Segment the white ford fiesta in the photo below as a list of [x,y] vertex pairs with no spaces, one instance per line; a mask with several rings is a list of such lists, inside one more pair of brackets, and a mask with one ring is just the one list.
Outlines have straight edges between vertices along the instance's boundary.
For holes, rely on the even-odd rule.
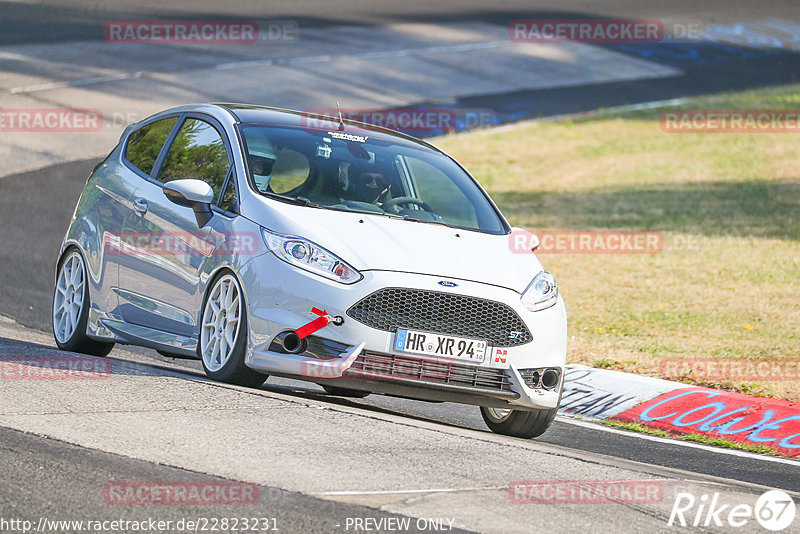
[[508,243],[512,229],[484,190],[458,163],[432,145],[400,133],[352,121],[256,106],[203,104],[170,109],[127,127],[118,145],[89,177],[61,247],[55,282],[52,330],[61,349],[103,356],[117,343],[147,346],[169,356],[199,359],[211,379],[258,387],[272,374],[319,383],[329,394],[359,397],[382,394],[435,402],[446,401],[477,405],[491,431],[528,438],[543,434],[555,417],[563,387],[566,346],[566,313],[555,281],[533,254],[513,254]]

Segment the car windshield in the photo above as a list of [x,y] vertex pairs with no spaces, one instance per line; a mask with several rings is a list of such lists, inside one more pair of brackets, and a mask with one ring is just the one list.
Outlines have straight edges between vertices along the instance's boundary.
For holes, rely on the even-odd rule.
[[413,221],[446,225],[490,233],[505,233],[504,224],[486,196],[469,176],[449,157],[421,145],[399,138],[372,135],[368,132],[350,133],[346,131],[253,124],[244,124],[241,129],[245,140],[251,178],[259,193],[279,199],[329,209],[397,217]]

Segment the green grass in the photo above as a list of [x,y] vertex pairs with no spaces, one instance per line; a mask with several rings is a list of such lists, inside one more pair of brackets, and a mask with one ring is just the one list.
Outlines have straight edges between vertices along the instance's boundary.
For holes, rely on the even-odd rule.
[[624,422],[612,420],[603,420],[603,425],[615,428],[664,437],[671,437],[682,440],[703,443],[709,445],[734,449],[762,454],[779,455],[777,451],[767,446],[747,444],[725,438],[711,437],[707,435],[691,433],[692,434],[672,434],[663,430],[646,426],[635,422]]
[[[658,254],[538,254],[546,269],[555,274],[566,303],[569,320],[568,361],[658,376],[660,359],[726,358],[765,361],[800,358],[800,133],[664,133],[659,126],[660,109],[632,111],[602,111],[590,117],[574,120],[525,123],[510,129],[480,131],[440,138],[436,143],[463,163],[489,191],[513,225],[532,230],[637,230],[662,231],[666,250]],[[800,85],[690,99],[681,108],[727,108],[800,109]],[[795,381],[744,383],[717,379],[715,387],[799,401],[800,385]]]
[[659,429],[653,428],[634,422],[624,422],[613,420],[607,420],[602,420],[602,424],[608,426],[621,429],[654,435],[664,437],[670,437],[670,433]]
[[724,438],[715,438],[699,434],[687,434],[679,436],[679,438],[688,441],[698,442],[710,445],[723,447],[757,453],[773,455],[780,455],[777,451],[769,447],[761,445],[753,445],[735,441]]
[[592,366],[596,368],[613,369],[618,368],[622,365],[620,361],[612,360],[606,358],[602,358],[593,362]]

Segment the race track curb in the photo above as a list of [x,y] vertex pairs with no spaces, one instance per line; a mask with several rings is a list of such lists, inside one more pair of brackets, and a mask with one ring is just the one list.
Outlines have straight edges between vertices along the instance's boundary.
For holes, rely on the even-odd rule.
[[634,423],[676,434],[698,434],[713,438],[723,438],[749,445],[770,447],[783,456],[800,457],[800,403],[692,386],[686,384],[650,377],[577,365],[568,365],[560,412],[565,415],[592,420],[611,420]]
[[[594,421],[611,420],[636,423],[675,434],[699,434],[714,438],[725,438],[746,444],[769,446],[785,457],[800,458],[800,403],[715,390],[656,378],[572,364],[567,366],[565,386],[559,414],[572,418]],[[45,345],[52,345],[51,334],[23,327],[11,319],[0,315],[0,336]]]

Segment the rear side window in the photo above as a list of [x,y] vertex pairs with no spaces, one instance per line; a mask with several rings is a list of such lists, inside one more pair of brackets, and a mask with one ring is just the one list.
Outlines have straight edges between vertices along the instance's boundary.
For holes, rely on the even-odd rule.
[[130,134],[127,145],[125,155],[126,159],[133,165],[147,175],[151,174],[155,163],[162,148],[178,119],[177,117],[172,117],[155,121],[142,127]]
[[180,179],[196,179],[203,180],[211,186],[215,194],[215,198],[219,200],[221,190],[231,164],[226,148],[221,135],[211,124],[203,120],[190,118],[184,122],[170,147],[158,178],[163,183]]

